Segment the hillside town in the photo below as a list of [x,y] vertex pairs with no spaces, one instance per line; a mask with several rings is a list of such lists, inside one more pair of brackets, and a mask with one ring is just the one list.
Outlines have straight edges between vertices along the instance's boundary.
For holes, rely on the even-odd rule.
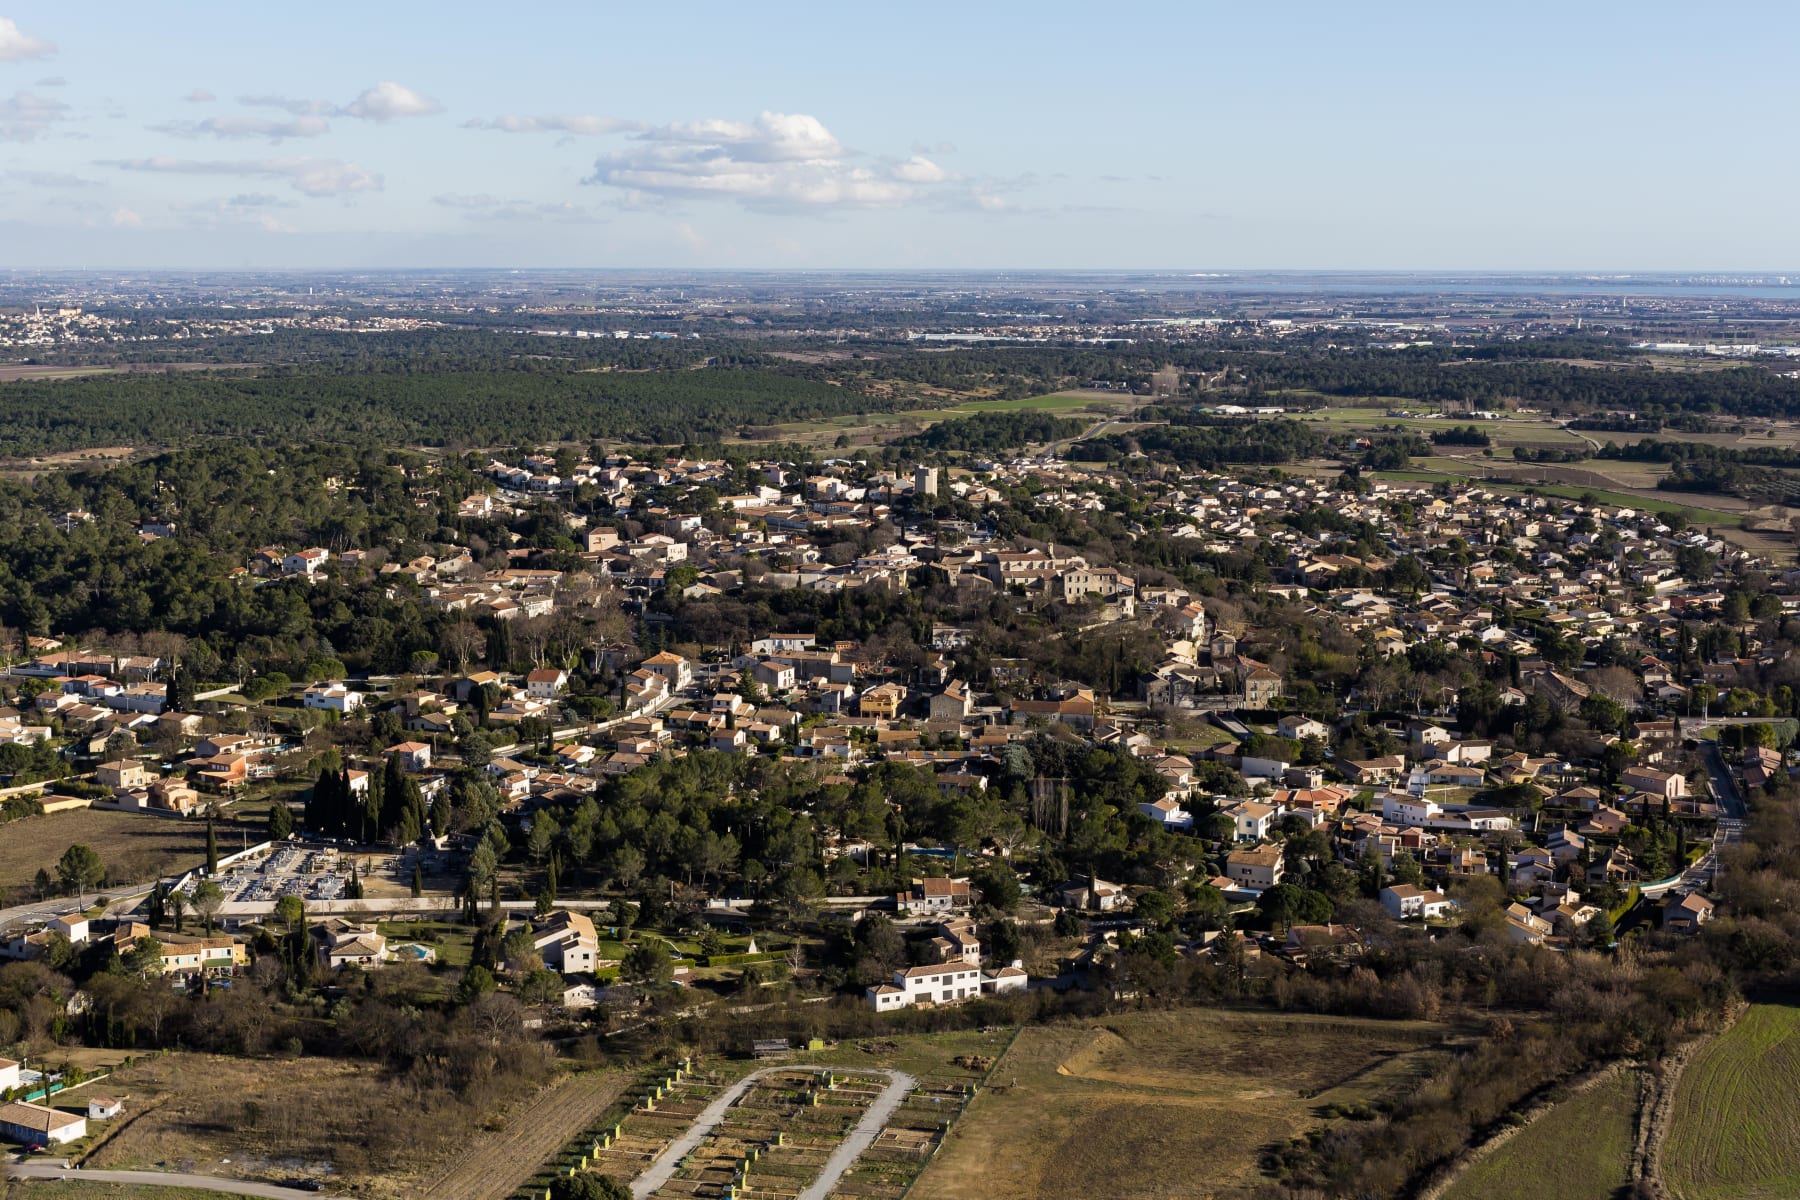
[[[872,789],[886,814],[808,812],[828,912],[889,912],[915,941],[913,959],[865,986],[873,1010],[947,1004],[1028,986],[1016,932],[995,957],[976,928],[996,867],[1022,875],[1033,919],[1082,935],[1029,986],[1065,986],[1156,926],[1134,917],[1143,894],[1182,896],[1192,915],[1178,953],[1213,954],[1222,929],[1262,927],[1269,953],[1347,952],[1373,933],[1333,917],[1351,895],[1399,925],[1458,923],[1476,898],[1507,938],[1534,945],[1604,945],[1633,923],[1690,933],[1709,919],[1710,846],[1734,835],[1746,790],[1788,773],[1793,668],[1758,643],[1757,624],[1800,609],[1800,577],[1654,512],[1480,488],[1165,471],[1134,479],[1051,455],[904,471],[841,458],[806,464],[561,453],[489,459],[484,484],[451,504],[431,463],[400,466],[408,496],[488,527],[559,522],[558,548],[494,550],[491,540],[359,547],[264,545],[230,572],[237,588],[373,588],[460,620],[444,653],[415,654],[405,674],[267,675],[202,689],[171,657],[106,649],[107,639],[31,635],[11,663],[0,737],[58,765],[8,803],[51,815],[91,807],[195,821],[279,780],[332,780],[358,815],[322,818],[317,794],[244,862],[138,884],[186,898],[215,877],[231,886],[217,934],[154,937],[139,917],[69,917],[11,930],[0,954],[26,960],[108,939],[122,957],[158,939],[161,972],[197,979],[239,971],[280,890],[330,914],[311,933],[322,969],[375,969],[396,954],[374,920],[348,919],[365,885],[330,874],[304,888],[243,880],[276,857],[353,846],[397,875],[432,856],[432,896],[413,886],[421,912],[497,899],[508,856],[563,857],[569,821],[602,822],[614,781],[699,754],[782,765],[816,794]],[[1113,513],[1126,486],[1136,498],[1130,528],[1258,557],[1242,591],[1192,588],[1110,544],[1106,556],[1006,533],[1021,503],[1081,515]],[[1068,782],[1031,765],[1073,752],[1131,764],[1130,810],[1108,816],[1134,848],[1085,856],[1085,874],[1045,878],[1022,850],[1069,837]],[[589,914],[618,901],[604,896],[507,920],[532,946],[513,972],[553,971],[570,1011],[601,1002],[621,973]],[[873,638],[829,636],[812,620],[703,638],[708,612],[748,593],[871,597],[906,606],[908,624]],[[1057,674],[1038,659],[996,653],[998,626],[1031,621],[1058,640],[1129,639],[1136,670]],[[896,837],[905,802],[879,798],[898,768],[937,792],[958,839]],[[668,886],[735,929],[753,891],[715,869]],[[879,860],[923,872],[896,896],[863,898]],[[180,516],[143,510],[132,527],[145,543],[184,537]],[[1334,652],[1348,661],[1341,689],[1303,664]],[[588,630],[579,653],[545,651],[572,621]],[[1768,586],[1750,602],[1726,577],[1760,571]],[[492,796],[491,813],[460,820],[469,793]],[[68,537],[96,518],[57,513]],[[531,869],[507,877],[529,899]]]

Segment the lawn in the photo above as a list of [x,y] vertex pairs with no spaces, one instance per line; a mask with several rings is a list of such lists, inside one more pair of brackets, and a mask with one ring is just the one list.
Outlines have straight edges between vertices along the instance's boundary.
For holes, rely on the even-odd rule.
[[[160,876],[176,874],[205,864],[206,822],[104,810],[84,809],[18,819],[0,827],[0,905],[20,904],[32,900],[32,882],[39,868],[48,869],[54,878],[57,861],[71,844],[82,843],[94,849],[108,869],[108,885],[148,882]],[[219,854],[225,855],[266,838],[266,814],[253,811],[216,823]]]
[[1680,1077],[1662,1162],[1664,1174],[1674,1193],[1688,1200],[1773,1200],[1800,1195],[1800,1007],[1757,1003],[1729,1031],[1700,1050]]
[[1444,1060],[1445,1026],[1422,1022],[1389,1022],[1197,1009],[1110,1017],[1104,1023],[1070,1022],[1025,1028],[992,1072],[990,1087],[974,1100],[912,1192],[910,1200],[961,1200],[979,1178],[983,1200],[1031,1200],[1102,1195],[1112,1200],[1159,1200],[1172,1196],[1248,1197],[1266,1183],[1257,1163],[1262,1148],[1327,1123],[1323,1106],[1358,1104],[1404,1089]]
[[393,943],[416,943],[430,947],[436,952],[436,962],[441,966],[467,968],[472,958],[474,931],[471,926],[449,921],[410,920],[377,922],[377,930]]
[[1538,1200],[1547,1194],[1547,1181],[1554,1181],[1553,1194],[1560,1200],[1611,1200],[1629,1181],[1630,1158],[1634,1143],[1638,1082],[1637,1072],[1623,1071],[1559,1104],[1496,1150],[1467,1169],[1444,1195],[1444,1200]]

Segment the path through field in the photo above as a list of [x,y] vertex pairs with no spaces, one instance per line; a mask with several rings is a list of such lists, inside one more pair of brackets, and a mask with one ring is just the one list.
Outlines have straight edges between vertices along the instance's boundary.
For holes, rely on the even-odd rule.
[[150,1171],[75,1170],[47,1164],[28,1164],[4,1168],[10,1177],[17,1179],[42,1179],[174,1187],[264,1198],[268,1200],[320,1200],[325,1195],[279,1185],[190,1174],[179,1174]]
[[626,1071],[576,1074],[545,1090],[523,1107],[507,1114],[506,1130],[479,1139],[432,1185],[422,1193],[424,1200],[503,1200],[576,1136],[595,1122],[631,1081]]

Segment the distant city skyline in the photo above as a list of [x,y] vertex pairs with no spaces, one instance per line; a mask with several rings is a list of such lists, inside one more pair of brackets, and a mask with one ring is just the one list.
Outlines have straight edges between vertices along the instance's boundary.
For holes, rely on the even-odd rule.
[[0,0],[0,269],[577,267],[767,269],[1311,269],[1800,272],[1800,234],[1790,216],[1800,172],[1787,150],[1800,83],[1786,60],[1800,30],[1800,11],[1745,3],[1706,15],[1658,3],[1605,12],[1580,6],[1298,5],[1271,12],[1217,4],[907,6],[904,10],[791,4],[615,10],[563,3],[510,12],[461,2],[278,9],[203,1],[170,8]]

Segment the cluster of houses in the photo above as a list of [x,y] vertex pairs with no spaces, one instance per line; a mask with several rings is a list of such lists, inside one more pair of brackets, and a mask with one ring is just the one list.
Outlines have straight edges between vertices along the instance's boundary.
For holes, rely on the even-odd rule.
[[133,952],[141,938],[153,938],[160,946],[159,973],[185,981],[217,973],[227,973],[248,963],[247,947],[237,938],[224,934],[178,934],[165,930],[154,930],[146,923],[128,918],[110,919],[74,914],[53,918],[39,929],[11,934],[0,943],[0,959],[26,961],[48,958],[57,939],[65,939],[70,946],[109,945],[122,957]]
[[[508,621],[639,600],[670,586],[697,602],[760,584],[817,591],[951,587],[972,612],[996,597],[1047,611],[1076,630],[1126,622],[1160,634],[1157,665],[1120,687],[1148,707],[1149,722],[1113,713],[1112,698],[1081,682],[1039,677],[1029,662],[976,655],[977,629],[948,620],[931,627],[921,662],[802,632],[771,632],[695,661],[667,648],[640,658],[614,646],[591,651],[592,663],[621,669],[615,717],[597,724],[571,715],[571,672],[559,666],[414,679],[406,692],[338,678],[296,687],[286,701],[343,717],[393,712],[406,736],[384,750],[431,797],[448,784],[445,761],[472,725],[550,728],[547,751],[502,745],[483,767],[513,811],[593,793],[605,779],[695,749],[819,760],[835,773],[889,760],[928,769],[946,794],[990,788],[1009,744],[1047,729],[1141,759],[1166,785],[1140,815],[1173,834],[1208,833],[1231,843],[1215,887],[1250,898],[1284,882],[1283,832],[1300,825],[1328,833],[1343,862],[1410,856],[1433,883],[1387,887],[1380,901],[1397,920],[1446,920],[1455,908],[1441,889],[1460,876],[1495,875],[1522,899],[1506,912],[1515,937],[1542,941],[1593,918],[1581,889],[1638,879],[1618,835],[1649,812],[1703,821],[1720,815],[1709,796],[1689,795],[1680,724],[1700,683],[1723,692],[1770,664],[1752,637],[1739,640],[1743,656],[1673,666],[1668,655],[1639,654],[1629,671],[1634,760],[1605,788],[1589,765],[1507,749],[1420,718],[1390,729],[1403,752],[1356,758],[1336,750],[1342,725],[1294,713],[1260,720],[1282,706],[1291,682],[1259,631],[1209,615],[1207,598],[1176,586],[1143,585],[1131,572],[1059,546],[1005,540],[979,521],[908,522],[908,507],[946,496],[983,509],[1017,486],[1069,512],[1103,510],[1108,470],[1043,458],[976,464],[974,472],[886,471],[839,459],[814,468],[669,458],[646,462],[621,454],[594,461],[538,455],[487,464],[493,488],[459,501],[462,516],[502,518],[575,493],[609,502],[617,525],[566,512],[581,569],[518,549],[481,553],[452,544],[400,563],[380,551],[266,546],[241,569],[247,584],[342,574],[378,585],[401,574],[426,605]],[[1161,475],[1137,488],[1165,533],[1220,553],[1251,543],[1279,545],[1286,559],[1268,588],[1388,658],[1431,643],[1520,668],[1499,703],[1579,709],[1596,687],[1583,673],[1547,658],[1513,615],[1525,609],[1564,638],[1595,648],[1617,636],[1668,648],[1681,621],[1721,619],[1726,596],[1693,563],[1749,564],[1746,552],[1647,512],[1490,490],[1305,479],[1264,482],[1197,472]],[[32,699],[0,714],[0,742],[41,742],[57,732],[99,763],[100,804],[185,816],[219,793],[295,768],[294,749],[274,734],[213,732],[202,713],[170,711],[166,666],[156,657],[84,651],[33,638],[30,658],[10,668]],[[1024,985],[1014,967],[982,968],[978,944],[870,990],[877,1009],[937,1003]],[[601,966],[591,920],[565,911],[532,925],[546,965],[578,982]],[[893,901],[908,916],[945,922],[937,938],[959,948],[968,895],[952,881],[925,880]],[[313,933],[326,965],[379,966],[391,953],[373,929],[339,923]],[[1481,806],[1479,792],[1521,786],[1537,789],[1546,807],[1579,816],[1562,829],[1517,829],[1518,812]],[[1152,735],[1161,716],[1209,713],[1228,736],[1203,748],[1171,748]],[[1449,549],[1460,565],[1428,571],[1403,594],[1372,582],[1399,558]],[[119,730],[177,751],[174,772],[104,750]],[[1123,888],[1089,879],[1071,885],[1063,904],[1103,913],[1128,903]],[[1346,698],[1350,708],[1447,711],[1447,697],[1382,695],[1368,687]],[[1779,750],[1753,748],[1739,769],[1753,787],[1788,769]],[[1698,927],[1711,912],[1703,897],[1684,892],[1664,918],[1671,927]],[[1291,519],[1324,509],[1381,536],[1375,551],[1329,524]],[[1208,763],[1234,771],[1254,794],[1233,800],[1202,784]],[[670,508],[670,497],[707,488],[718,500],[706,514]],[[1782,607],[1800,611],[1800,571],[1774,576]],[[43,797],[45,809],[96,802],[95,796]],[[379,762],[351,770],[351,789],[365,788]],[[172,523],[144,536],[179,537]]]

